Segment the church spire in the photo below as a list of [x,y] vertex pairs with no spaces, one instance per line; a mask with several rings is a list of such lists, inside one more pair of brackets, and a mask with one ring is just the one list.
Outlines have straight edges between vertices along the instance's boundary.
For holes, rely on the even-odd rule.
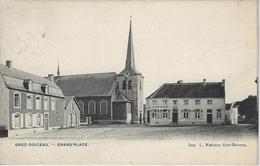
[[121,73],[123,73],[132,74],[132,73],[136,74],[138,73],[135,67],[134,50],[133,42],[132,25],[132,16],[130,16],[130,22],[129,33],[128,37],[127,54],[125,68]]
[[60,76],[60,72],[59,65],[58,63],[57,74],[57,76]]

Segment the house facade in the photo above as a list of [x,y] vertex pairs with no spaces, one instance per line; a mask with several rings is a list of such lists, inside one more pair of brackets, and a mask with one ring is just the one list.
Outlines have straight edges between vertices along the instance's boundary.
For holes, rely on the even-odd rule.
[[13,68],[11,61],[6,61],[6,65],[0,64],[0,130],[6,131],[9,136],[27,132],[34,132],[58,128],[63,125],[64,97],[62,92],[60,88],[53,82],[41,77]]
[[164,84],[158,89],[148,97],[146,98],[146,102],[147,122],[151,125],[168,125],[172,124],[185,125],[192,125],[215,124],[221,124],[225,123],[225,81],[219,82],[208,82],[207,83],[205,79],[203,82],[193,83],[184,83],[181,81],[174,83]]
[[76,99],[81,109],[81,114],[80,116],[81,122],[85,122],[87,118],[91,117],[91,120],[95,123],[111,123],[115,122],[126,123],[142,123],[144,118],[143,113],[143,77],[141,73],[136,70],[135,64],[133,42],[132,28],[132,24],[130,20],[130,24],[128,40],[126,61],[125,68],[118,74],[114,72],[104,73],[87,74],[71,75],[60,75],[60,71],[58,66],[57,75],[54,79],[56,84],[61,88],[65,96],[75,96]]

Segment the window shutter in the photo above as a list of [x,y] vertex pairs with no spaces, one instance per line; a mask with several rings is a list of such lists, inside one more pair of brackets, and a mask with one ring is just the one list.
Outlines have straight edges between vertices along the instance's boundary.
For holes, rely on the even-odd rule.
[[[25,116],[25,127],[28,127],[28,118],[29,120],[28,114],[23,115]],[[22,118],[22,117],[21,116],[21,118]],[[22,123],[22,122],[21,121],[21,123]]]
[[41,126],[43,126],[43,114],[41,114]]
[[12,128],[15,128],[15,114],[13,112],[11,116],[12,117],[11,121],[12,125]]
[[36,120],[37,116],[37,114],[33,114],[33,120],[32,118],[33,122],[33,125],[31,126],[35,127],[37,122]]
[[21,118],[21,128],[25,127],[24,126],[24,118],[23,114],[20,114]]

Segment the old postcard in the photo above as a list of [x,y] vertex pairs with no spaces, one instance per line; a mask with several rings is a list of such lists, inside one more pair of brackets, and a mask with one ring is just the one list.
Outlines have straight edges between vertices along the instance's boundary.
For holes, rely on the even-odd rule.
[[258,4],[258,0],[237,0],[221,1],[217,0],[157,1],[83,1],[67,0],[56,1],[30,0],[0,0],[0,164],[10,164],[39,165],[48,164],[71,165],[229,165],[258,165]]

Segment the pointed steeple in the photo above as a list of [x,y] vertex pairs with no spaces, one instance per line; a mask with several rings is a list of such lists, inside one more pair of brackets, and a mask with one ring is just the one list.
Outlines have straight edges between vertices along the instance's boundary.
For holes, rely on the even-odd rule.
[[130,23],[128,39],[127,51],[127,55],[126,60],[125,69],[119,74],[136,74],[138,73],[135,67],[134,50],[133,42],[132,25],[132,16],[130,16]]
[[60,72],[59,65],[58,63],[57,74],[57,76],[60,76]]

